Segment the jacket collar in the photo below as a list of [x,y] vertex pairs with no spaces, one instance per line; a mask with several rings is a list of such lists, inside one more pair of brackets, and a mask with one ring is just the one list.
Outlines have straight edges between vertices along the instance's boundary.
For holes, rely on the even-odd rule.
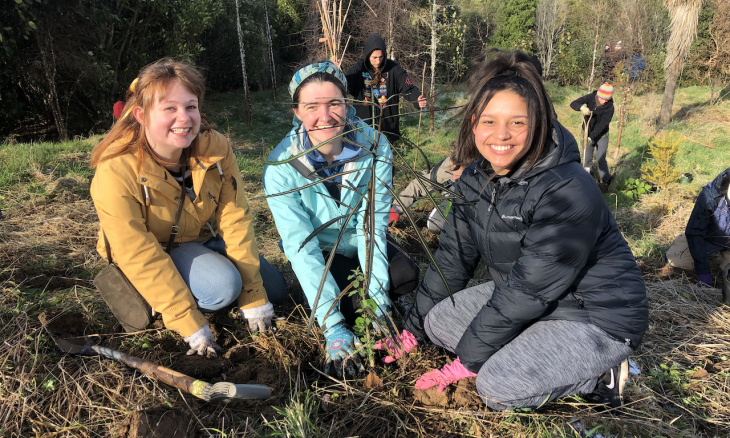
[[[316,171],[305,154],[290,162],[289,163],[297,172],[305,178],[311,181],[315,181],[317,177]],[[306,150],[303,146],[306,141],[304,128],[301,124],[298,129],[296,129],[289,148],[289,153],[293,156],[300,154]],[[361,149],[357,157],[346,162],[343,168],[343,172],[351,170],[355,168],[360,158],[363,154]],[[350,174],[343,175],[341,184],[345,184]],[[358,132],[355,132],[353,138],[357,143]],[[348,124],[349,130],[353,128]]]

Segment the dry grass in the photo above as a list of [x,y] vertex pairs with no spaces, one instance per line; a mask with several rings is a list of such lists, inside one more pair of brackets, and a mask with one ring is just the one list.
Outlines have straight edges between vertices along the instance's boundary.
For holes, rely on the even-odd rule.
[[[448,357],[433,347],[424,348],[395,366],[374,368],[385,384],[380,388],[363,388],[363,380],[340,380],[324,376],[318,371],[323,357],[321,334],[305,335],[306,318],[301,306],[292,307],[288,320],[275,335],[251,337],[243,327],[224,315],[211,321],[229,348],[235,345],[247,347],[250,356],[240,364],[231,364],[230,376],[247,368],[252,379],[262,379],[275,388],[274,397],[268,402],[245,402],[228,406],[208,405],[156,382],[121,365],[102,358],[61,355],[31,312],[12,312],[6,302],[0,317],[3,345],[0,351],[0,428],[6,436],[44,436],[77,437],[115,436],[127,416],[137,410],[167,405],[194,417],[199,436],[207,436],[201,424],[214,434],[214,429],[256,437],[271,431],[263,422],[286,421],[286,417],[271,408],[291,406],[293,397],[309,397],[316,407],[309,417],[323,436],[519,436],[565,436],[572,431],[603,425],[604,431],[616,434],[626,430],[633,436],[726,436],[730,431],[730,360],[730,308],[718,305],[718,290],[697,288],[685,278],[649,283],[650,325],[644,344],[634,356],[642,371],[627,389],[628,404],[622,409],[600,412],[576,398],[565,398],[536,412],[490,412],[475,400],[473,385],[447,390],[448,407],[423,405],[430,399],[413,391],[412,384],[422,372],[444,364]],[[152,329],[136,335],[106,334],[101,343],[175,369],[185,358],[183,343],[165,329]],[[104,305],[88,291],[81,291],[81,301],[66,303],[66,310],[102,309]],[[112,333],[115,323],[97,312],[89,333]],[[697,370],[709,371],[703,378],[693,378]],[[147,350],[140,346],[142,341],[151,345]]]
[[[96,217],[88,197],[56,183],[57,191],[47,191],[5,212],[8,219],[0,223],[0,259],[5,267],[0,305],[0,429],[3,436],[49,436],[70,437],[125,436],[131,413],[154,408],[174,409],[179,415],[186,415],[199,437],[222,431],[231,436],[265,436],[287,425],[287,412],[303,414],[313,423],[312,436],[523,436],[574,436],[600,425],[602,432],[635,436],[700,437],[727,436],[730,432],[729,398],[730,308],[718,305],[719,290],[697,288],[686,276],[666,281],[651,280],[659,261],[644,262],[650,305],[650,327],[643,346],[634,356],[642,371],[627,389],[628,403],[624,408],[602,412],[576,398],[566,398],[533,412],[491,412],[479,402],[472,382],[447,391],[443,399],[413,390],[413,383],[420,374],[449,361],[444,352],[429,346],[396,365],[373,369],[383,379],[383,387],[366,389],[362,379],[341,381],[320,374],[324,354],[320,332],[305,335],[307,311],[293,302],[279,310],[290,315],[277,334],[252,337],[242,325],[223,314],[210,319],[224,347],[245,347],[248,357],[238,362],[225,362],[213,382],[226,376],[241,383],[264,382],[276,389],[270,401],[226,406],[207,405],[107,359],[62,355],[39,324],[37,314],[46,307],[83,313],[94,322],[88,331],[103,334],[102,344],[178,370],[185,365],[186,346],[178,337],[160,327],[133,335],[118,334],[119,327],[86,281],[101,264],[95,252]],[[670,197],[676,205],[669,211],[659,203],[659,195],[646,196],[632,209],[619,210],[616,215],[621,225],[642,224],[641,230],[624,229],[625,233],[646,233],[647,239],[667,246],[687,221],[693,196],[680,188]],[[263,203],[253,202],[263,249],[268,258],[277,255],[276,236]],[[414,230],[400,225],[390,231],[408,250],[417,251]],[[36,177],[48,188],[59,180],[40,174]],[[298,400],[307,400],[314,409],[306,414]],[[438,240],[422,228],[433,250]],[[699,368],[709,372],[703,378],[691,378]],[[291,289],[295,302],[303,299],[296,286]],[[282,263],[287,280],[294,282],[289,267]],[[488,279],[482,268],[473,283]],[[421,254],[416,257],[425,273],[426,258]],[[421,213],[417,227],[425,222]]]

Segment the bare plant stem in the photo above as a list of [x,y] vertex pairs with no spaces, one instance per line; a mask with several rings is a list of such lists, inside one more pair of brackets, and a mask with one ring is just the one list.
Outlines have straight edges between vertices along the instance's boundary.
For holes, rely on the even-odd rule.
[[[417,135],[416,150],[416,155],[414,161],[413,169],[416,170],[417,163],[420,143],[420,132],[423,112],[422,109],[419,114],[419,119]],[[422,77],[422,83],[421,92],[423,93],[424,88],[425,84],[425,79],[426,65],[424,62]]]

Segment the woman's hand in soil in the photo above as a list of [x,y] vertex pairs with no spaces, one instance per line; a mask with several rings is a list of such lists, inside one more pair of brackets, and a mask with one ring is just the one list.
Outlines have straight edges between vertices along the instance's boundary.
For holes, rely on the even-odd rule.
[[387,337],[379,341],[374,345],[373,349],[380,350],[386,350],[391,354],[381,360],[385,363],[391,363],[402,357],[419,344],[414,336],[414,335],[404,329],[398,337],[397,332],[392,332],[395,334],[394,338]]
[[461,363],[459,358],[458,358],[450,364],[445,365],[441,370],[436,369],[426,373],[423,375],[416,381],[415,388],[420,390],[424,390],[438,385],[438,392],[441,393],[449,385],[464,378],[475,377],[478,375],[466,369]]
[[241,315],[244,320],[248,321],[250,332],[255,333],[268,331],[272,326],[272,319],[275,316],[273,306],[270,302],[263,305],[248,309],[239,309]]
[[210,328],[207,324],[189,337],[183,339],[189,344],[190,348],[186,355],[191,355],[195,354],[208,357],[209,358],[216,358],[218,354],[222,353],[223,349],[216,344]]
[[325,329],[324,333],[326,345],[327,356],[325,369],[325,373],[329,375],[333,367],[338,377],[342,377],[343,367],[349,375],[354,377],[360,372],[364,372],[364,368],[361,360],[361,354],[358,350],[362,348],[362,343],[346,326],[343,320],[333,326]]

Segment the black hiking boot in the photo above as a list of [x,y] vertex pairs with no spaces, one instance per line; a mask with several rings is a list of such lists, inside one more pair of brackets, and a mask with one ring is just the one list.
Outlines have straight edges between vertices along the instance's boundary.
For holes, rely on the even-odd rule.
[[623,392],[628,376],[628,360],[625,361],[603,373],[599,378],[596,387],[592,393],[587,395],[581,396],[590,403],[603,404],[608,405],[614,409],[623,405]]

